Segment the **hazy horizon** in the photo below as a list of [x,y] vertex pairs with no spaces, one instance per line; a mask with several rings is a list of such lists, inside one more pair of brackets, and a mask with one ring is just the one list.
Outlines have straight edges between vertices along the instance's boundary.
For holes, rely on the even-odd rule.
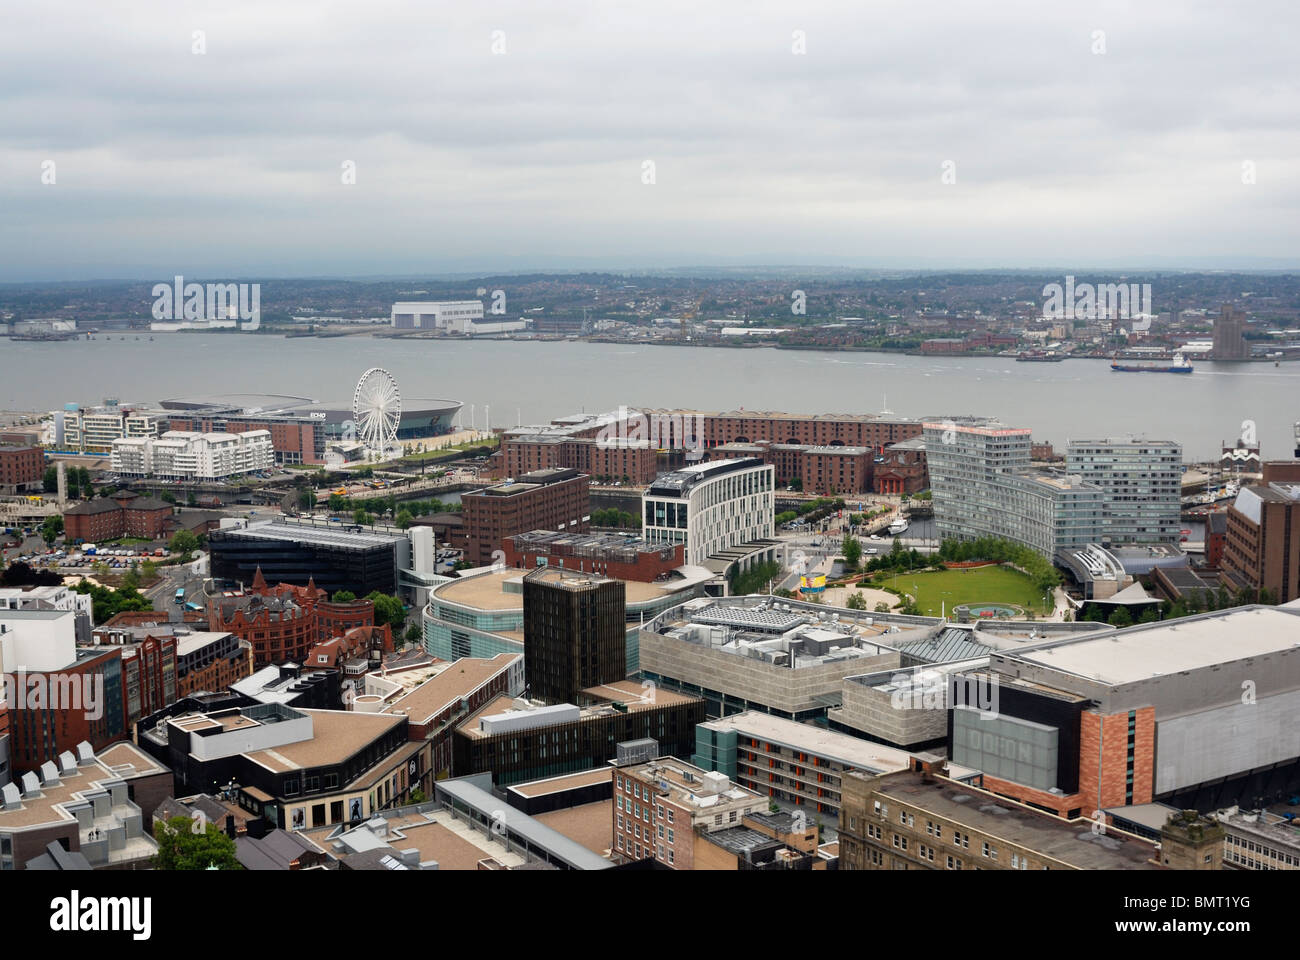
[[1290,270],[1300,268],[1300,139],[1295,128],[1294,4],[1263,0],[1226,7],[1208,3],[1001,3],[995,8],[952,3],[837,9],[833,3],[665,3],[623,10],[590,3],[345,4],[235,2],[138,10],[121,0],[71,0],[11,9],[0,42],[0,177],[0,281],[269,277],[419,277],[505,273],[629,272],[809,264],[850,269],[950,271],[1012,269]]

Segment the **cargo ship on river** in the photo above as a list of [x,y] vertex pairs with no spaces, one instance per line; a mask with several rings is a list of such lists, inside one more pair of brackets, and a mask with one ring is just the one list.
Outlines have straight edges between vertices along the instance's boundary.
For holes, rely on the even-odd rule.
[[1149,363],[1121,363],[1117,357],[1112,359],[1111,370],[1121,372],[1155,372],[1189,374],[1195,369],[1181,353],[1175,355],[1171,361],[1161,361]]

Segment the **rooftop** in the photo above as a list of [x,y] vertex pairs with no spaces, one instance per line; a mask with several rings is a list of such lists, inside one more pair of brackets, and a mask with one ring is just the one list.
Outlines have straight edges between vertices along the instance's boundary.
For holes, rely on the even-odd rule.
[[1259,605],[1212,612],[1162,623],[1135,626],[1092,637],[1065,640],[1007,656],[1104,684],[1117,685],[1207,668],[1300,647],[1300,611]]
[[[579,693],[578,722],[585,722],[604,717],[620,715],[693,702],[695,698],[652,685],[643,685],[639,682],[626,680],[584,689]],[[476,739],[494,735],[481,729],[480,722],[485,718],[514,713],[522,715],[537,710],[537,726],[571,721],[573,705],[554,705],[544,708],[533,702],[500,694],[464,719],[457,727],[460,734]],[[571,708],[568,712],[556,710],[559,706],[567,706]],[[521,729],[533,729],[527,725]]]
[[[111,781],[126,780],[169,771],[133,744],[119,742],[96,755],[91,754],[87,744],[83,752],[89,760],[85,762],[74,760],[69,752],[65,757],[71,764],[56,763],[58,774],[56,782],[41,785],[35,796],[20,798],[16,809],[0,809],[0,830],[18,830],[52,823],[74,821],[76,817],[66,809],[66,805],[80,802],[83,794]],[[8,786],[21,793],[21,779]]]
[[[1154,844],[1110,828],[1105,834],[1094,833],[1087,819],[1065,820],[944,777],[927,776],[917,771],[910,770],[881,776],[870,784],[878,794],[965,826],[994,838],[1025,848],[1047,860],[1078,869],[1156,869]],[[855,778],[866,775],[851,773],[845,777]]]
[[404,713],[412,723],[421,723],[433,717],[461,699],[468,696],[518,659],[520,654],[503,653],[489,659],[463,658],[456,661],[441,672],[400,697],[387,706],[385,713]]
[[743,735],[782,745],[789,748],[839,762],[853,768],[878,773],[883,773],[908,768],[910,753],[817,726],[797,722],[757,711],[747,711],[720,719],[707,721],[699,726],[714,730],[734,730]]
[[670,757],[662,757],[651,761],[622,768],[620,772],[657,785],[657,793],[676,803],[699,812],[731,803],[755,801],[754,808],[758,806],[758,801],[767,801],[757,793],[734,783],[723,773],[706,771],[689,763]]
[[508,789],[525,797],[534,797],[561,792],[609,781],[612,777],[612,767],[598,767],[591,770],[519,784]]
[[672,608],[644,627],[680,641],[780,667],[807,668],[838,662],[880,656],[897,650],[902,644],[930,639],[941,623],[938,618],[883,615],[763,597],[744,597],[718,601],[701,597]]
[[605,856],[613,847],[613,819],[612,810],[613,800],[610,798],[598,801],[534,815],[534,820],[544,826],[554,830],[599,856]]
[[658,477],[646,491],[647,495],[666,497],[687,497],[694,486],[700,483],[729,473],[758,468],[766,466],[760,458],[745,457],[712,461],[685,467]]
[[[531,571],[508,568],[465,578],[458,578],[434,588],[430,598],[481,610],[523,610],[522,579]],[[623,581],[625,585],[625,597],[628,604],[640,603],[656,599],[670,592],[663,584],[634,581]],[[514,589],[507,589],[507,585],[513,585]]]
[[230,536],[241,538],[284,540],[334,547],[368,548],[380,546],[389,546],[405,537],[405,533],[384,534],[371,530],[364,532],[346,532],[335,527],[295,523],[287,521],[254,521],[243,527],[226,529],[216,532],[215,536]]
[[280,772],[324,766],[343,762],[362,750],[389,730],[401,723],[404,718],[385,714],[374,714],[346,711],[304,709],[300,711],[312,719],[312,738],[246,754],[248,758],[274,772]]

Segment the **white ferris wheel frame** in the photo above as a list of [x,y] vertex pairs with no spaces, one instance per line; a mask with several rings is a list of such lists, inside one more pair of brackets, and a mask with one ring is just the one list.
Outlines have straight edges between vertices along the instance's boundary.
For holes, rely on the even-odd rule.
[[353,418],[356,425],[357,438],[368,450],[382,453],[395,445],[401,414],[401,397],[395,378],[384,368],[374,367],[365,371],[359,380],[354,391],[353,406]]

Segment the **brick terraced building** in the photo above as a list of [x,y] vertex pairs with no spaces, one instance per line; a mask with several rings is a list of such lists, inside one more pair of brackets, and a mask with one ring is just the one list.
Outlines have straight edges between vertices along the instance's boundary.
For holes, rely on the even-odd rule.
[[94,499],[70,508],[64,513],[65,537],[69,542],[80,541],[93,543],[127,537],[155,540],[164,538],[170,531],[168,522],[173,514],[173,506],[161,500],[140,496],[130,491],[118,491],[109,498]]
[[494,563],[494,553],[503,551],[508,537],[538,529],[585,534],[590,522],[589,476],[569,468],[554,468],[524,474],[511,481],[464,494],[461,500],[465,534],[468,542],[466,558],[478,567]]

